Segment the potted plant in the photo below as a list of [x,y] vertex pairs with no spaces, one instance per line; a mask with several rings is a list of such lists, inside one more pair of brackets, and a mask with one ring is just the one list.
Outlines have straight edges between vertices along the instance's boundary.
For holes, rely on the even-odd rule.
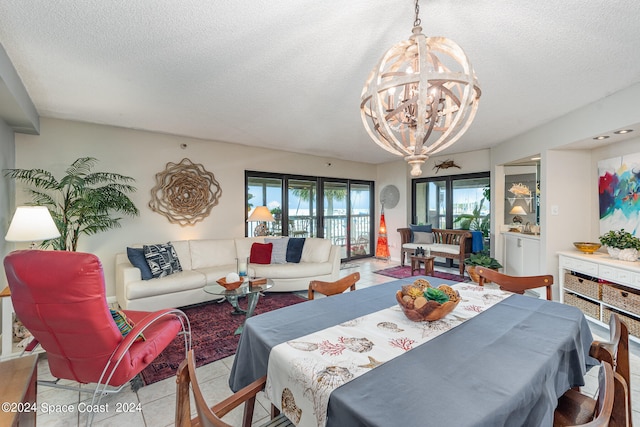
[[628,261],[635,261],[638,257],[638,252],[640,249],[640,239],[623,229],[618,230],[611,230],[599,237],[600,243],[606,247],[609,254],[612,258],[617,258]]
[[474,269],[477,267],[483,267],[495,270],[502,268],[502,265],[494,258],[489,255],[486,250],[472,254],[464,260],[465,268],[471,279],[475,282],[479,282],[479,276]]
[[47,206],[61,235],[59,238],[44,241],[41,246],[46,247],[52,246],[56,250],[76,251],[79,237],[83,234],[91,235],[114,228],[120,227],[121,218],[113,215],[118,213],[136,217],[140,212],[126,194],[136,191],[130,183],[136,181],[131,177],[109,172],[91,172],[92,167],[97,163],[97,159],[90,157],[76,159],[66,170],[62,179],[56,179],[51,172],[41,169],[6,169],[4,175],[31,186],[27,190],[31,195],[34,205]]

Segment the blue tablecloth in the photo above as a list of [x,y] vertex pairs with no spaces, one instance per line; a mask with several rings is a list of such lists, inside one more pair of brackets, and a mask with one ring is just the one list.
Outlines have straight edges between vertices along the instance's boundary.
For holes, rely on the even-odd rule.
[[[597,363],[587,355],[593,338],[583,314],[575,307],[519,295],[514,295],[452,330],[380,366],[335,390],[329,400],[327,426],[365,426],[416,425],[447,426],[550,425],[557,398],[570,387],[584,384],[583,377],[589,367]],[[240,341],[229,381],[230,387],[235,391],[266,374],[270,349],[280,343],[394,305],[396,291],[402,283],[412,282],[415,277],[299,304],[248,319]],[[428,277],[436,286],[441,281]]]

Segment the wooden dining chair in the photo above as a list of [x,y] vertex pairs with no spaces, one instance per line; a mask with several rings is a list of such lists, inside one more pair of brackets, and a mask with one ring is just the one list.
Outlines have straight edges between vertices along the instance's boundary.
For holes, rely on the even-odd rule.
[[488,268],[482,267],[476,267],[475,271],[480,276],[479,285],[483,287],[485,283],[494,282],[500,286],[500,289],[520,294],[524,294],[525,290],[543,287],[546,287],[546,296],[547,300],[552,300],[552,295],[553,275],[525,276],[510,276]]
[[614,401],[614,374],[612,366],[607,362],[601,362],[599,374],[599,389],[597,399],[593,399],[575,390],[571,389],[561,396],[558,401],[558,405],[554,413],[553,427],[575,426],[592,427],[608,427],[611,419]]
[[360,278],[360,273],[356,272],[334,282],[327,282],[315,280],[310,282],[308,289],[308,300],[314,300],[314,293],[317,292],[327,296],[338,294],[343,292],[348,288],[352,291],[356,291],[356,283]]
[[[211,407],[207,405],[197,380],[194,352],[192,348],[188,353],[187,357],[178,367],[176,382],[177,382],[175,427],[193,427],[197,426],[210,427],[234,427],[221,419],[231,411],[244,403],[244,409],[242,427],[251,427],[257,393],[264,389],[266,381],[266,375],[243,388],[229,397]],[[286,427],[294,425],[282,414],[278,414],[272,407],[272,419],[261,427]],[[195,418],[191,419],[190,396],[190,384],[194,397],[197,414]]]
[[614,370],[615,391],[613,411],[610,423],[612,427],[632,425],[632,413],[630,385],[629,337],[628,328],[620,319],[616,313],[612,313],[609,322],[609,326],[610,336],[608,341],[594,341],[591,346],[590,351],[590,355],[600,361],[605,361],[611,364]]

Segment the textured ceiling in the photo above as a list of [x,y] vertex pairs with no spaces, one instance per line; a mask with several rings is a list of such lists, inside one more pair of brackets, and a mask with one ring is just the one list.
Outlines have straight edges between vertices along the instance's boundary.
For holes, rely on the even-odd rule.
[[[0,5],[0,40],[41,116],[84,121],[375,163],[396,159],[371,142],[361,122],[359,108],[361,89],[372,67],[390,46],[410,36],[415,8],[410,0],[298,1],[239,0],[235,1],[157,0],[119,1],[103,0],[1,0]],[[455,41],[468,53],[483,91],[478,114],[466,135],[443,154],[487,148],[640,81],[640,2],[636,0],[533,0],[529,1],[465,0],[434,0],[421,3],[422,31],[428,36],[445,36]]]

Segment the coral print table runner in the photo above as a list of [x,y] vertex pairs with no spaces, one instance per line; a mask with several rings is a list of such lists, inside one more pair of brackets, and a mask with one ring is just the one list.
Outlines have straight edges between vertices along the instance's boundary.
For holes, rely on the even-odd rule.
[[332,392],[342,385],[413,349],[474,317],[512,294],[508,292],[460,283],[452,287],[459,292],[462,299],[454,311],[441,320],[432,322],[413,322],[408,319],[397,305],[359,317],[319,331],[287,341],[274,347],[269,354],[266,393],[270,400],[297,426],[325,426],[328,401]]

